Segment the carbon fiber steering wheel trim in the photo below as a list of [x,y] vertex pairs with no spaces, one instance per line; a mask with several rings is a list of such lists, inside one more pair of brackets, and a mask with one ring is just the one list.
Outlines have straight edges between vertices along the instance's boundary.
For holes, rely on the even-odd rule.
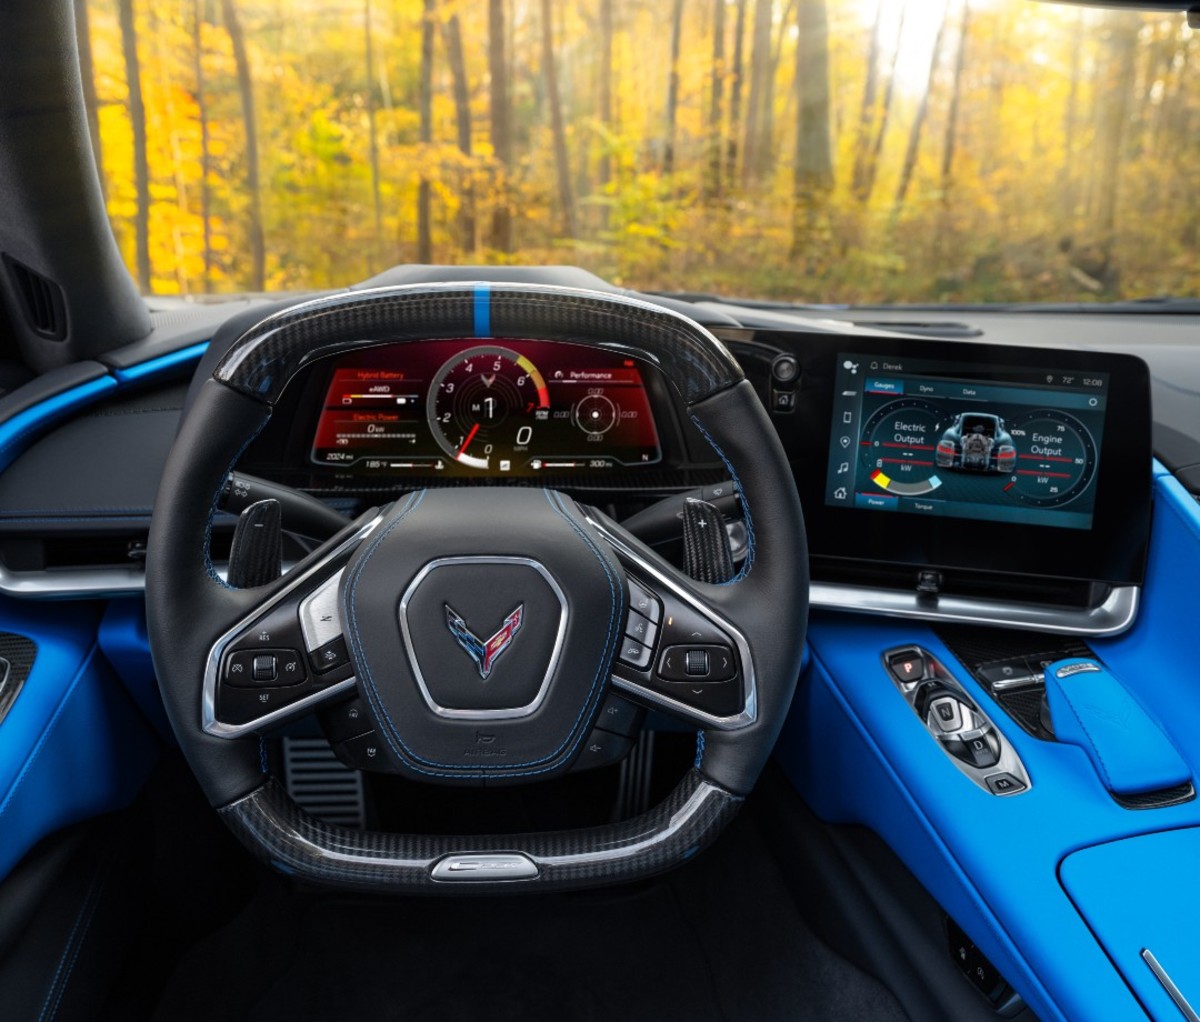
[[240,392],[273,405],[292,376],[311,360],[360,347],[437,338],[514,337],[581,343],[617,350],[658,364],[690,405],[736,384],[744,377],[738,363],[719,340],[698,324],[672,311],[633,298],[569,288],[518,284],[453,284],[388,287],[323,297],[282,310],[249,329],[231,347],[214,371],[214,378]]

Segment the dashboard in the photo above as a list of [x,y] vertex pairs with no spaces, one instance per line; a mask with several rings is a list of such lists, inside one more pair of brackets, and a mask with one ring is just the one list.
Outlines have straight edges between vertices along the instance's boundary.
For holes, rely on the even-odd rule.
[[310,458],[314,465],[339,468],[355,475],[492,474],[517,477],[659,464],[663,456],[651,401],[637,360],[586,346],[558,342],[516,339],[488,342],[464,339],[376,346],[335,360],[325,371],[324,395],[312,434]]

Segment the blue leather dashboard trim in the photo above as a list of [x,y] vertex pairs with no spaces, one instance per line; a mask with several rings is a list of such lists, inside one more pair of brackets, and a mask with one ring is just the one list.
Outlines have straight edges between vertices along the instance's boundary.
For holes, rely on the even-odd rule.
[[1197,953],[1197,922],[1200,918],[1200,886],[1195,883],[1196,864],[1200,861],[1200,827],[1151,834],[1077,851],[1065,858],[1060,869],[1062,885],[1152,1018],[1175,1020],[1181,1017],[1171,998],[1142,957],[1142,949],[1149,949],[1194,1009],[1200,1008],[1200,957]]
[[[1039,1017],[1101,1022],[1145,1017],[1141,1006],[1069,899],[1058,881],[1058,864],[1071,852],[1147,832],[1200,826],[1200,801],[1142,812],[1123,809],[1112,798],[1084,752],[1076,746],[1043,742],[1024,734],[964,670],[927,624],[814,612],[809,632],[813,662],[801,682],[776,755],[809,805],[824,821],[864,825],[877,832],[1022,994]],[[1194,776],[1200,762],[1200,685],[1194,684],[1196,581],[1200,576],[1200,505],[1173,476],[1156,473],[1154,517],[1142,607],[1134,626],[1120,637],[1088,640],[1100,658],[1160,724]],[[994,799],[959,773],[908,707],[879,662],[883,649],[915,643],[925,647],[956,675],[1020,755],[1034,784],[1027,793]],[[1141,867],[1154,872],[1162,867],[1149,856]]]
[[67,418],[73,413],[131,385],[142,383],[156,376],[178,371],[189,364],[198,363],[210,343],[205,341],[128,368],[111,370],[110,374],[67,389],[0,423],[0,471],[7,467],[42,431]]
[[71,823],[126,805],[140,787],[157,754],[157,742],[100,655],[96,643],[97,610],[95,604],[35,603],[0,599],[0,628],[31,637],[38,645],[38,656],[24,687],[0,727],[0,879],[4,876],[39,839]]
[[1190,770],[1159,723],[1147,714],[1130,690],[1108,671],[1089,658],[1070,658],[1050,664],[1044,673],[1048,702],[1057,741],[1078,746],[1086,752],[1107,788],[1114,793],[1127,796],[1173,788],[1187,783],[1191,778]]
[[207,350],[210,342],[204,341],[126,368],[113,369],[112,374],[119,383],[124,384],[136,382],[199,362]]

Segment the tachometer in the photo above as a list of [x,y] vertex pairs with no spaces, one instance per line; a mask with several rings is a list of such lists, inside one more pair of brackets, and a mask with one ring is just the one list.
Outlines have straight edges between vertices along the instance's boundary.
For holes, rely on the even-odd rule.
[[427,401],[427,414],[433,437],[441,448],[454,460],[468,467],[485,470],[502,461],[510,461],[528,451],[538,423],[548,418],[550,407],[549,391],[539,370],[528,358],[508,348],[497,346],[479,346],[466,350],[441,366],[431,381]]

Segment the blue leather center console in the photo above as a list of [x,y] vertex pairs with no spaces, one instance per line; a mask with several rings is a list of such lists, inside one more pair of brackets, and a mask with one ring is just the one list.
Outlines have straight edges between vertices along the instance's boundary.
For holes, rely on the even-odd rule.
[[[1200,827],[1200,800],[1151,809],[1131,809],[1114,797],[1113,784],[1129,790],[1195,774],[1200,762],[1200,686],[1194,682],[1195,579],[1200,576],[1200,505],[1162,469],[1156,472],[1154,522],[1142,609],[1134,626],[1121,636],[1088,642],[1144,716],[1158,723],[1152,745],[1162,757],[1156,762],[1110,763],[1108,781],[1082,745],[1041,740],[1024,731],[963,667],[930,625],[839,613],[814,614],[810,628],[811,666],[803,677],[777,755],[808,804],[825,821],[864,825],[879,833],[1041,1018],[1092,1022],[1146,1018],[1145,1003],[1158,1018],[1164,1001],[1143,999],[1143,976],[1130,981],[1138,962],[1114,968],[1105,936],[1091,930],[1092,898],[1081,894],[1082,917],[1059,880],[1060,866],[1079,850],[1118,842],[1130,846],[1121,873],[1108,878],[1115,889],[1136,870],[1165,879],[1180,861],[1174,844],[1125,839],[1148,833]],[[1029,790],[998,798],[965,776],[911,709],[880,658],[884,651],[905,646],[922,648],[950,671],[1028,770]],[[1185,946],[1148,927],[1146,940],[1159,939],[1169,963]],[[1180,1017],[1168,998],[1162,1018]],[[1200,841],[1190,846],[1200,862]],[[1098,746],[1105,756],[1111,736]]]

